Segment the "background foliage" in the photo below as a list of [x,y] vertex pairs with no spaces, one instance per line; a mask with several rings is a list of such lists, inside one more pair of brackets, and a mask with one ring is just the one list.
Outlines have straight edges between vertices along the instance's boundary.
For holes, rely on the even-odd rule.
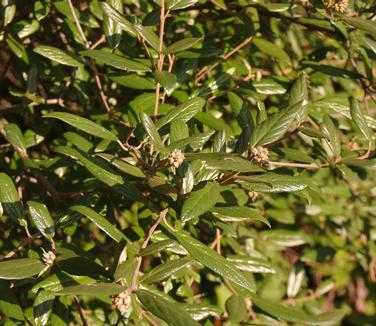
[[125,325],[287,325],[376,325],[375,153],[374,146],[375,113],[376,5],[374,1],[314,1],[128,0],[33,1],[1,0],[0,45],[0,203],[0,321],[8,325]]

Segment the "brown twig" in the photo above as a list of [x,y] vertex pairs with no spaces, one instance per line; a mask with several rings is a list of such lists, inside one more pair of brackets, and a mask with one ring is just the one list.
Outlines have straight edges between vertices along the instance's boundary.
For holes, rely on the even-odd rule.
[[11,258],[15,256],[22,248],[27,246],[28,245],[35,239],[39,238],[42,235],[39,233],[37,233],[33,235],[24,239],[17,247],[4,256],[2,257],[0,257],[0,261],[2,260]]
[[73,298],[78,308],[80,316],[83,326],[89,326],[87,318],[85,314],[85,311],[82,307],[78,297],[77,296],[73,296]]

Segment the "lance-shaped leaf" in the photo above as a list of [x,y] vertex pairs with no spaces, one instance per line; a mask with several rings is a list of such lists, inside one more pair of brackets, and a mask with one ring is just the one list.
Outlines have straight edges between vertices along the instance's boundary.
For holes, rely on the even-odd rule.
[[249,279],[229,261],[212,249],[206,245],[195,239],[185,232],[179,232],[174,234],[179,243],[189,252],[189,254],[199,262],[216,273],[226,278],[235,284],[245,289],[249,292],[256,292],[255,284],[251,283]]
[[168,96],[170,96],[174,90],[177,84],[177,78],[175,74],[165,71],[158,71],[158,70],[154,72],[154,75],[157,81],[162,85]]
[[196,44],[202,40],[202,38],[185,38],[174,43],[167,47],[165,51],[163,52],[166,54],[171,54],[175,53],[188,49]]
[[364,114],[359,105],[359,103],[353,96],[350,100],[350,110],[351,116],[355,124],[360,131],[366,139],[370,142],[372,141],[372,132],[365,118]]
[[189,264],[191,261],[192,263],[192,258],[188,257],[183,258],[171,260],[158,266],[154,268],[148,273],[147,273],[142,277],[140,281],[145,284],[148,284],[160,282],[166,279],[179,271]]
[[270,42],[262,38],[254,38],[253,42],[260,51],[271,57],[286,63],[291,63],[290,57],[288,55],[284,50],[273,43]]
[[[11,324],[18,325],[26,325],[22,309],[20,307],[16,297],[7,281],[0,280],[0,310],[3,315],[8,319],[8,323],[10,326]],[[9,323],[10,321],[13,323]]]
[[322,131],[325,136],[329,141],[324,140],[328,145],[331,151],[330,156],[335,156],[333,157],[338,158],[340,156],[341,152],[341,143],[340,136],[339,132],[332,119],[327,115],[325,115],[323,121],[322,127]]
[[0,173],[0,203],[1,201],[3,211],[11,218],[25,227],[27,225],[27,221],[24,218],[24,212],[22,204],[19,195],[15,186],[12,180],[8,175],[4,173]]
[[229,321],[235,323],[239,323],[247,317],[247,306],[246,306],[244,298],[236,294],[234,294],[227,299],[225,306],[229,317]]
[[138,61],[127,58],[107,51],[101,50],[87,50],[79,52],[81,55],[89,57],[97,61],[101,62],[105,64],[121,70],[139,72],[147,72],[151,69],[146,65]]
[[173,10],[178,10],[187,8],[196,4],[197,0],[170,0],[168,4],[168,9]]
[[125,18],[122,14],[106,2],[101,2],[101,5],[103,10],[105,14],[120,26],[120,28],[121,28],[132,36],[136,36],[137,32],[134,28],[132,23]]
[[181,221],[185,222],[189,221],[203,214],[212,208],[217,203],[220,198],[220,187],[218,183],[214,182],[208,182],[202,189],[192,192],[187,200],[184,202],[181,214]]
[[0,279],[5,279],[12,280],[23,279],[31,277],[38,274],[45,269],[46,265],[40,260],[35,258],[22,258],[16,259],[6,260],[0,261]]
[[65,112],[51,112],[53,113],[48,113],[43,116],[45,118],[55,118],[60,120],[76,128],[89,134],[100,138],[109,140],[116,141],[117,139],[116,135],[100,125],[86,118],[73,114]]
[[166,149],[157,130],[157,129],[150,117],[145,113],[143,112],[142,111],[140,115],[142,124],[145,129],[146,132],[155,146],[156,150],[161,151],[166,151]]
[[[150,26],[144,26],[140,24],[135,24],[134,27],[135,29],[142,38],[152,47],[158,52],[159,52],[159,38],[155,32],[154,32],[152,27]],[[162,51],[164,50],[165,46],[166,45],[162,44]]]
[[181,104],[167,113],[157,122],[156,126],[158,129],[169,123],[173,122],[177,119],[185,123],[195,116],[195,114],[202,110],[205,104],[205,100],[201,98],[193,98]]
[[297,120],[299,124],[304,122],[308,115],[308,93],[307,80],[307,76],[305,72],[302,72],[295,81],[291,89],[289,99],[289,105],[290,107],[296,104],[300,103],[301,107],[296,117]]
[[9,139],[10,143],[20,151],[26,153],[26,150],[27,146],[25,138],[17,124],[11,123],[4,126],[4,130],[8,139]]
[[71,209],[83,215],[89,219],[94,223],[114,240],[117,242],[119,242],[124,239],[126,239],[125,235],[114,225],[107,220],[107,219],[90,208],[83,206],[73,206]]
[[261,146],[266,145],[276,141],[282,137],[287,131],[301,109],[301,103],[298,103],[286,109],[282,109],[280,112],[273,115],[269,117],[260,124],[252,131],[250,139],[250,147]]
[[187,312],[181,309],[179,305],[164,298],[152,292],[145,290],[137,290],[136,294],[139,300],[145,309],[164,321],[169,325],[174,326],[198,326],[200,325],[197,321],[193,320]]
[[55,298],[54,294],[49,292],[42,289],[38,293],[35,298],[33,307],[34,313],[34,321],[36,326],[44,326],[48,324],[50,316],[52,312],[53,307]]
[[225,207],[215,207],[211,210],[214,216],[222,221],[229,222],[238,222],[243,221],[247,219],[251,219],[258,220],[262,222],[271,227],[270,223],[266,218],[262,216],[260,212],[256,209],[244,206],[227,206]]
[[63,288],[63,289],[55,293],[57,295],[77,295],[100,296],[109,296],[116,295],[126,290],[128,288],[115,283],[98,283],[94,284],[87,284],[75,285]]
[[376,34],[376,22],[369,19],[365,19],[358,17],[351,17],[343,15],[340,18],[350,25],[361,30],[365,31],[365,32],[375,36]]
[[98,158],[93,157],[81,151],[65,146],[60,146],[55,148],[55,152],[71,157],[77,160],[95,177],[102,182],[106,184],[111,187],[116,186],[123,185],[124,183],[122,176],[114,172],[110,167],[107,162],[103,162]]
[[47,208],[44,204],[33,201],[28,201],[27,204],[29,208],[29,213],[31,218],[37,229],[41,232],[43,236],[50,240],[54,237],[55,231],[55,224]]
[[241,255],[243,256],[237,255],[239,256],[233,256],[227,257],[227,260],[233,263],[238,269],[249,272],[258,273],[275,273],[276,271],[275,267],[270,263],[269,262],[259,258],[247,256],[248,255]]
[[[119,45],[121,39],[121,35],[122,29],[119,24],[118,24],[112,19],[107,15],[104,15],[103,20],[103,28],[106,39],[110,47],[114,49],[115,48]],[[106,0],[106,2],[121,14],[123,11],[123,7],[122,0]]]
[[80,57],[67,51],[57,48],[49,46],[45,46],[41,45],[34,49],[34,53],[35,52],[51,60],[59,63],[65,65],[75,67],[80,67],[84,65],[84,64]]

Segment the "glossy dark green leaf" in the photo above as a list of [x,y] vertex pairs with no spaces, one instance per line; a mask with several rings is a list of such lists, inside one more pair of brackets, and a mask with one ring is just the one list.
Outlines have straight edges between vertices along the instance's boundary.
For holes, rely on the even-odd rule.
[[281,83],[277,80],[272,78],[261,78],[263,79],[254,81],[252,84],[255,89],[257,93],[265,95],[270,95],[285,94],[287,91],[286,87]]
[[168,278],[182,269],[192,262],[192,258],[188,257],[183,258],[171,260],[158,266],[154,268],[149,272],[142,276],[140,280],[141,282],[146,284],[157,283],[162,281]]
[[36,296],[34,302],[33,308],[34,312],[34,321],[36,326],[44,326],[48,324],[53,307],[55,298],[55,295],[44,290],[40,290]]
[[273,115],[269,117],[261,123],[252,131],[250,139],[250,145],[251,147],[267,145],[280,139],[288,130],[290,126],[295,119],[298,113],[301,111],[302,107],[300,103],[298,103],[286,109],[282,109],[280,112]]
[[19,259],[13,259],[0,261],[0,279],[5,279],[12,280],[23,279],[31,277],[38,274],[46,268],[45,264],[41,260],[34,258],[21,258]]
[[302,106],[297,115],[296,118],[299,124],[303,123],[306,119],[308,115],[308,93],[307,78],[307,74],[304,72],[302,72],[295,81],[290,91],[289,100],[289,105],[290,107],[296,104],[300,104]]
[[337,158],[340,156],[341,152],[341,143],[340,136],[339,132],[332,119],[327,115],[325,115],[323,121],[322,127],[322,131],[325,136],[329,141],[327,143],[331,151],[330,156]]
[[127,161],[109,154],[105,153],[99,153],[95,156],[98,156],[104,159],[109,162],[114,166],[120,171],[138,178],[143,178],[146,176],[145,175],[141,169],[127,162]]
[[247,309],[244,298],[236,294],[234,294],[227,299],[225,304],[227,313],[228,313],[230,323],[231,322],[238,323],[245,319],[247,316]]
[[99,158],[92,157],[85,153],[81,151],[76,150],[72,148],[60,146],[55,148],[55,152],[71,157],[77,160],[94,176],[99,180],[104,183],[111,187],[124,184],[123,178],[118,174],[113,171],[110,167],[105,165]]
[[156,126],[158,129],[169,123],[173,122],[177,119],[181,120],[182,122],[186,122],[190,120],[197,112],[201,111],[205,104],[205,100],[201,98],[195,98],[183,103],[171,110],[166,114],[157,122]]
[[150,244],[145,248],[140,251],[140,255],[142,256],[146,256],[151,255],[155,253],[158,253],[162,251],[173,247],[177,245],[176,241],[175,241],[171,239],[167,239],[165,240],[159,241],[155,243],[151,244]]
[[264,171],[256,165],[252,163],[247,159],[237,154],[225,153],[186,153],[185,155],[187,160],[191,161],[195,160],[199,160],[203,161],[206,168],[209,169],[214,169],[241,172],[253,172]]
[[172,326],[199,326],[200,324],[192,319],[189,314],[179,307],[179,305],[170,301],[168,301],[162,297],[157,295],[156,294],[146,290],[139,290],[135,293],[145,309]]
[[185,232],[179,232],[174,235],[179,242],[189,253],[189,254],[199,262],[221,276],[226,278],[235,284],[245,289],[250,292],[255,292],[255,284],[251,283],[248,278],[247,278],[233,264],[220,255],[215,251],[206,245],[199,241],[193,238]]
[[[122,30],[120,26],[112,19],[107,15],[104,15],[103,20],[103,28],[106,39],[108,43],[111,48],[115,48],[119,45],[121,38],[121,34]],[[121,0],[107,0],[106,2],[121,14],[122,14],[123,10],[123,5]]]
[[264,53],[269,56],[277,59],[283,62],[290,63],[291,63],[290,58],[286,52],[282,49],[273,43],[261,38],[256,38],[252,41],[258,49]]
[[194,303],[196,304],[180,304],[179,306],[185,310],[191,317],[193,319],[197,321],[200,321],[206,318],[219,316],[222,314],[222,310],[216,306],[199,303],[200,304]]
[[148,115],[142,112],[141,112],[140,116],[141,118],[142,124],[156,149],[156,150],[161,151],[165,151],[165,147],[163,143],[155,125],[151,119]]
[[269,262],[262,259],[245,255],[244,256],[236,255],[235,256],[231,256],[227,257],[227,260],[231,262],[239,269],[247,272],[258,273],[276,273],[276,270],[274,266],[270,263]]
[[244,206],[221,206],[219,207],[215,207],[211,210],[214,215],[215,216],[222,221],[231,222],[238,222],[250,219],[260,221],[271,227],[270,223],[266,218],[262,216],[260,212],[256,209]]
[[358,101],[353,97],[352,97],[350,101],[350,112],[353,120],[355,124],[360,131],[367,140],[371,142],[373,138],[371,129],[369,127],[365,118],[364,114],[359,105]]
[[181,215],[181,219],[183,222],[187,222],[203,214],[212,208],[216,204],[219,199],[220,193],[220,187],[218,183],[214,182],[208,182],[202,189],[198,190],[192,192],[189,197],[184,203],[182,209]]
[[170,96],[174,90],[177,84],[177,78],[175,74],[165,71],[160,71],[158,70],[154,72],[154,75],[156,79],[163,87],[167,95]]
[[105,64],[121,70],[137,72],[147,72],[151,69],[146,65],[132,59],[126,58],[122,56],[103,50],[87,50],[79,52],[82,55],[88,57]]
[[[144,26],[139,24],[134,24],[134,28],[137,32],[152,48],[158,52],[159,52],[159,50],[160,44],[158,35],[154,32],[152,27],[148,26]],[[162,46],[162,51],[163,51],[165,47],[163,43]]]
[[42,56],[59,63],[65,65],[75,67],[81,67],[83,64],[82,60],[77,55],[73,54],[61,49],[50,46],[42,46],[42,45],[35,48],[34,47],[34,51]]
[[196,44],[202,40],[202,38],[185,38],[174,43],[167,47],[164,52],[166,54],[173,54],[181,51],[186,50],[192,47]]
[[48,113],[43,116],[45,118],[55,118],[60,120],[70,125],[91,135],[105,139],[116,141],[117,139],[116,135],[100,125],[86,118],[73,114],[65,112],[51,112],[53,113]]
[[98,283],[94,284],[85,284],[77,285],[66,287],[59,291],[54,294],[56,295],[77,295],[100,296],[110,296],[118,294],[126,290],[128,288],[115,283]]
[[47,207],[43,204],[38,202],[32,201],[28,201],[27,203],[29,211],[30,216],[34,224],[37,228],[46,238],[50,240],[54,237],[55,231],[55,225],[54,221],[51,216]]
[[376,22],[373,21],[368,19],[364,19],[359,17],[341,16],[341,19],[350,25],[372,35],[376,35]]
[[22,225],[27,225],[27,222],[24,217],[24,212],[22,204],[19,195],[15,186],[12,180],[8,175],[4,173],[0,173],[0,202],[2,205],[3,210],[8,216]]
[[[25,324],[25,320],[23,312],[13,291],[11,290],[10,285],[7,281],[0,280],[0,310],[2,314],[6,317],[5,324],[6,325],[8,324],[21,325]],[[4,322],[3,318],[1,322]]]
[[172,10],[176,10],[183,9],[190,7],[196,4],[197,0],[171,0],[168,5],[168,9]]
[[107,220],[107,219],[90,208],[83,206],[73,206],[71,209],[83,215],[89,219],[94,223],[114,240],[117,242],[119,242],[124,239],[126,239],[123,233],[114,225]]
[[118,26],[128,33],[133,36],[137,36],[137,33],[131,22],[127,19],[118,11],[113,7],[107,3],[105,2],[101,2],[101,5],[104,12],[108,17],[118,24]]
[[25,138],[17,124],[11,123],[4,126],[4,130],[8,139],[9,139],[10,143],[20,151],[26,153],[26,149],[27,147]]

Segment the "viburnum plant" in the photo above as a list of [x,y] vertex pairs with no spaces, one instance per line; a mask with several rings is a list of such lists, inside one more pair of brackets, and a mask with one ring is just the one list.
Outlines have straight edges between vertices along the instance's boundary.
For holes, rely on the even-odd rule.
[[361,0],[274,1],[218,0],[80,0],[38,1],[1,0],[0,47],[0,217],[0,323],[8,325],[289,325],[376,325],[376,249],[375,114],[376,2]]

